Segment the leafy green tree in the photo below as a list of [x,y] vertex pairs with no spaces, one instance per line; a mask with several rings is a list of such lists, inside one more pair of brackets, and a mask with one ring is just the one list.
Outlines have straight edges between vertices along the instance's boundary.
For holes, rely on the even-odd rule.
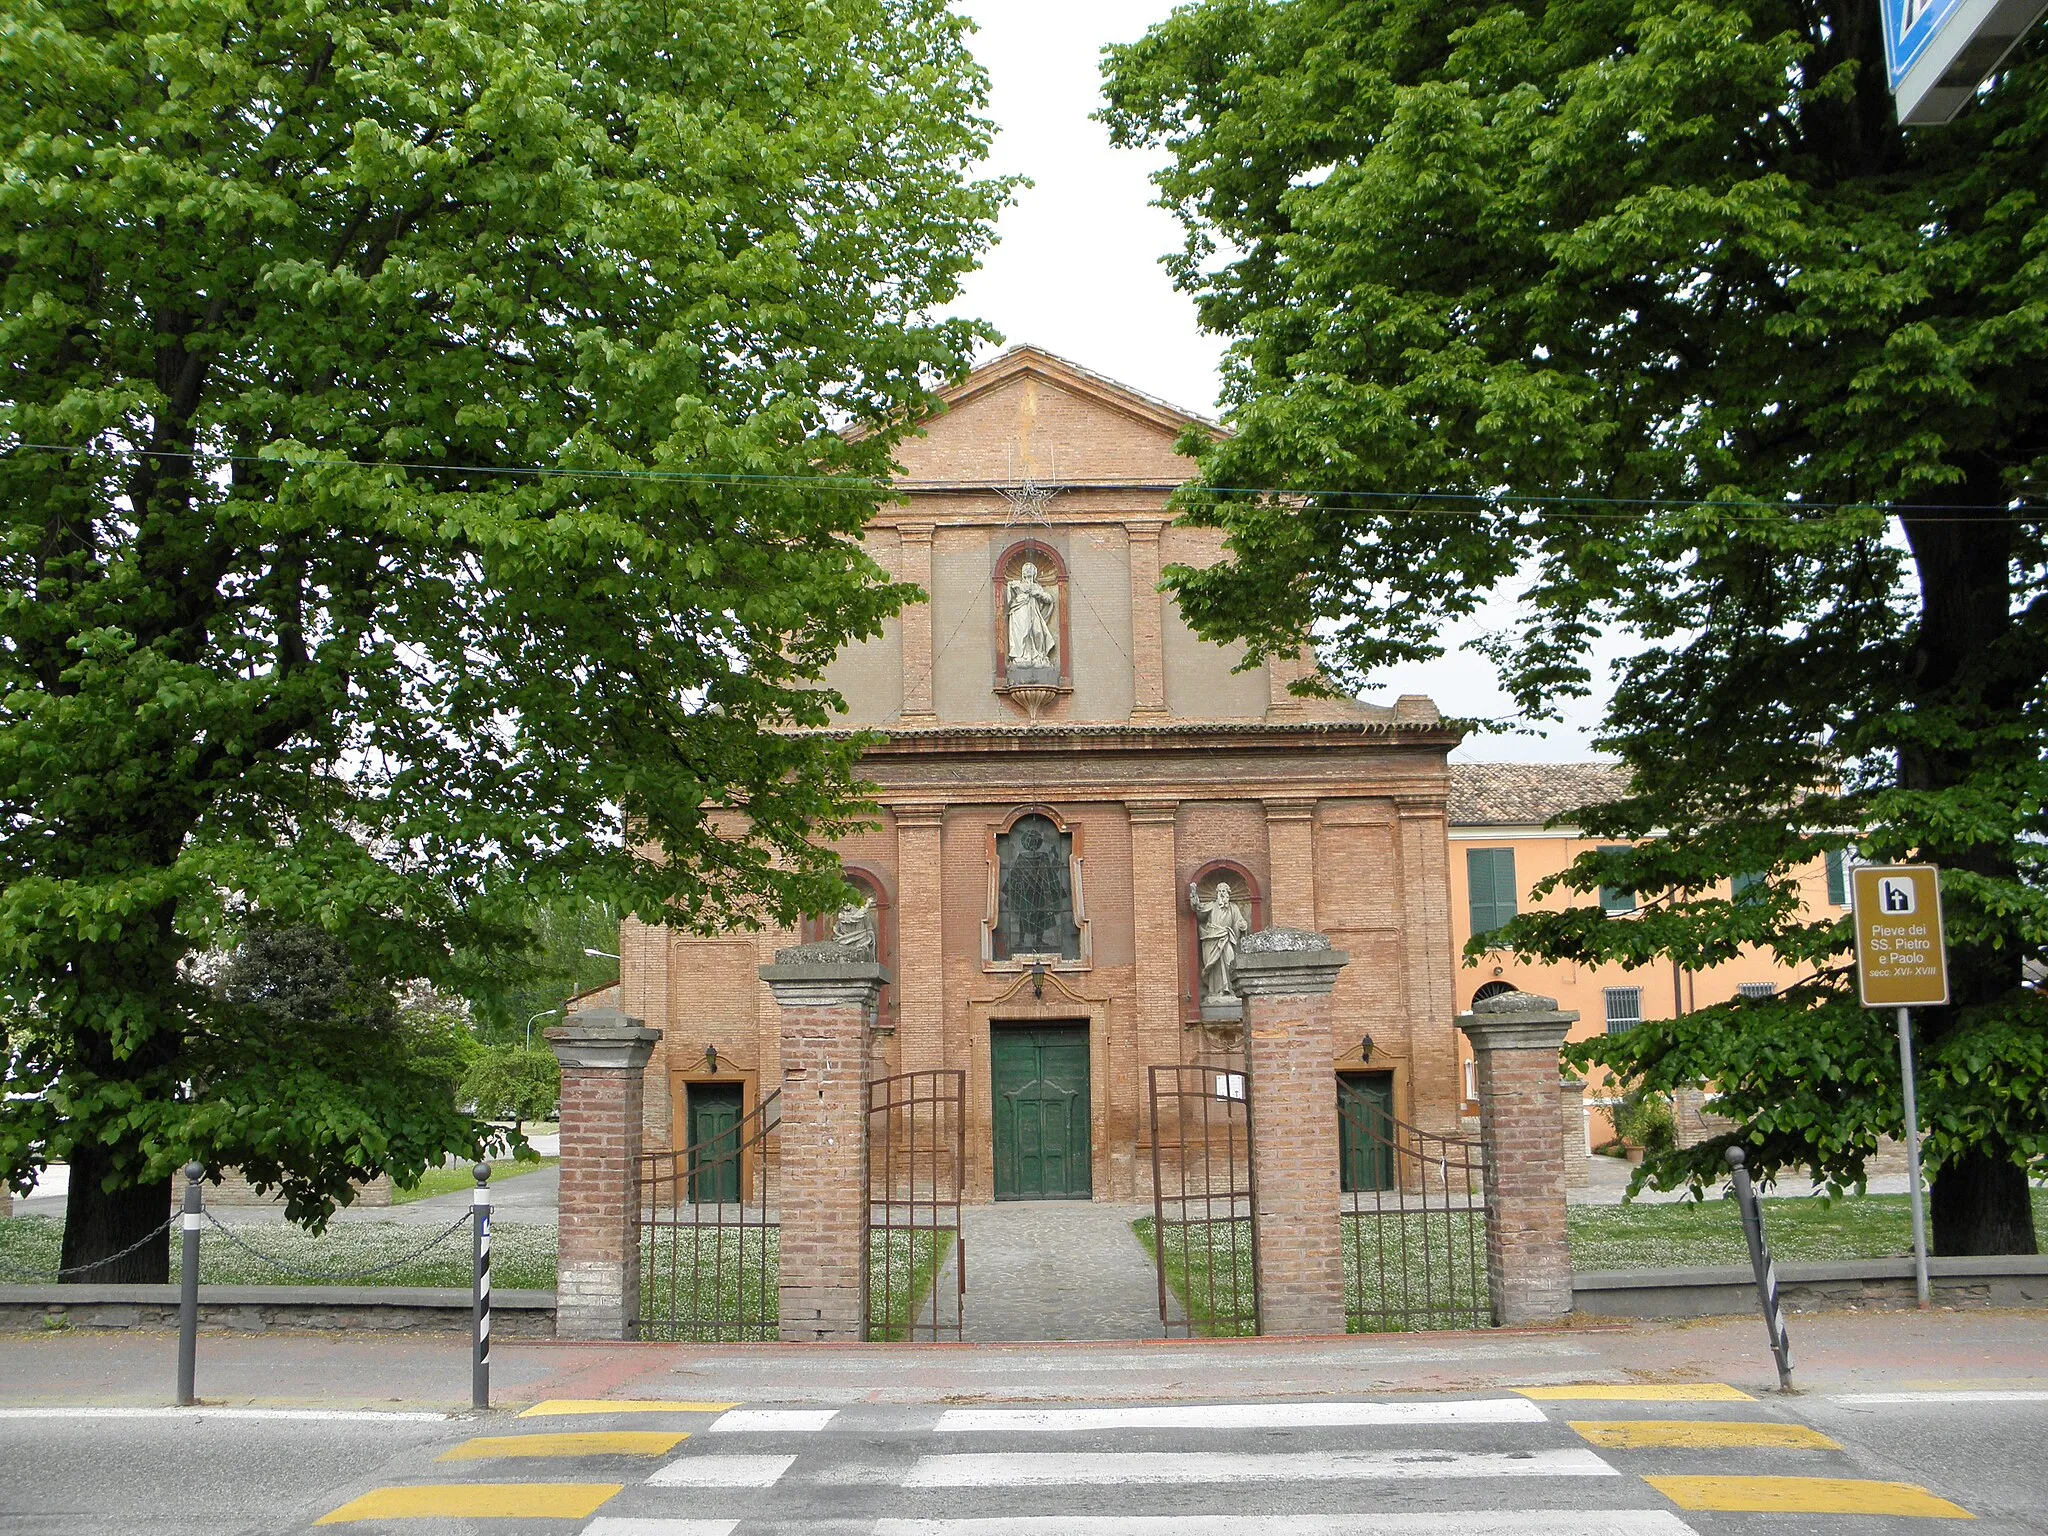
[[[1657,838],[1624,855],[1584,857],[1562,883],[1588,896],[1602,883],[1642,893],[1640,917],[1610,921],[1592,901],[1488,937],[1552,959],[1709,967],[1758,945],[1804,973],[1780,998],[1646,1025],[1577,1051],[1649,1091],[1714,1082],[1759,1168],[1802,1164],[1855,1183],[1879,1135],[1903,1125],[1891,1021],[1854,1005],[1844,920],[1801,910],[1787,874],[1830,849],[1938,861],[1945,869],[1955,1006],[1921,1014],[1936,1247],[1946,1253],[2033,1251],[2026,1172],[2048,1170],[2048,999],[2021,987],[2021,961],[2047,944],[2048,556],[2041,509],[2048,429],[2048,45],[2039,29],[1951,127],[1902,133],[1885,87],[1877,7],[1866,0],[1578,0],[1200,0],[1107,58],[1108,120],[1119,141],[1169,152],[1156,183],[1188,232],[1171,268],[1209,328],[1228,335],[1229,441],[1185,445],[1202,460],[1188,514],[1227,529],[1231,560],[1169,579],[1203,634],[1249,642],[1248,662],[1313,638],[1338,684],[1435,652],[1447,621],[1502,612],[1484,644],[1528,717],[1588,688],[1588,643],[1603,630],[1633,636],[1602,739],[1634,772],[1630,797],[1572,818],[1601,839]],[[1721,1145],[1659,1159],[1660,1183],[1713,1175]],[[1765,874],[1737,900],[1732,876]]]
[[460,957],[469,962],[463,992],[471,1006],[476,1035],[486,1043],[526,1042],[529,1023],[538,1031],[558,1022],[564,1001],[582,991],[616,982],[620,971],[616,955],[620,938],[620,911],[613,903],[572,892],[567,897],[534,905],[526,914],[529,941],[522,950]]
[[[1008,185],[967,178],[988,140],[983,78],[942,0],[384,0],[194,0],[176,7],[18,0],[0,28],[0,359],[0,977],[14,1077],[0,1113],[0,1167],[17,1185],[49,1159],[72,1165],[66,1254],[82,1261],[121,1250],[162,1222],[179,1162],[273,1169],[316,1217],[344,1174],[409,1173],[439,1151],[476,1152],[477,1125],[396,1126],[389,1102],[342,1145],[317,1129],[363,1074],[262,1082],[274,1113],[245,1118],[243,1024],[184,964],[254,923],[323,928],[364,974],[462,988],[464,970],[522,940],[530,907],[578,888],[650,920],[696,927],[791,919],[837,898],[835,863],[818,845],[863,816],[854,742],[828,738],[824,663],[906,598],[857,544],[902,434],[987,331],[933,315],[985,247]],[[161,1238],[94,1279],[162,1278]]]
[[550,1050],[543,1046],[529,1050],[515,1044],[483,1048],[470,1064],[461,1081],[460,1094],[482,1117],[520,1121],[553,1118],[560,1101],[560,1064]]

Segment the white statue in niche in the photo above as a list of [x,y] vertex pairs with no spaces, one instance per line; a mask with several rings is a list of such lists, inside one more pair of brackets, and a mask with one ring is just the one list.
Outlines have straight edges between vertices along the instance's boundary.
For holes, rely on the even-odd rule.
[[1058,667],[1057,590],[1040,582],[1037,565],[1028,561],[1021,566],[1018,576],[1008,581],[1005,587],[1009,668],[1054,669]]
[[1204,1003],[1228,1004],[1239,1001],[1232,978],[1240,944],[1250,931],[1246,909],[1235,902],[1228,880],[1217,881],[1212,900],[1205,902],[1196,883],[1189,888],[1191,906],[1198,919],[1197,931],[1200,949],[1201,987]]
[[836,915],[832,937],[834,943],[852,952],[873,960],[878,958],[878,927],[876,905],[873,896],[865,896],[861,902],[842,907]]

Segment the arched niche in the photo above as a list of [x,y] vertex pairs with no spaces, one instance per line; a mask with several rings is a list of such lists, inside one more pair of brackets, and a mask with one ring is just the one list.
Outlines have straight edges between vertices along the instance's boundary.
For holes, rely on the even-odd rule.
[[1025,538],[1008,545],[992,566],[992,602],[995,687],[998,692],[1007,692],[1012,685],[1009,670],[1007,584],[1018,576],[1026,562],[1036,566],[1040,579],[1056,592],[1057,682],[1051,686],[1070,691],[1073,659],[1070,639],[1071,585],[1066,561],[1056,548],[1043,538]]
[[[982,930],[983,968],[1002,971],[1020,970],[1038,961],[1059,970],[1086,969],[1091,963],[1091,944],[1085,899],[1084,830],[1049,806],[1033,804],[1018,807],[988,829],[986,838],[987,894]],[[1053,901],[1065,899],[1072,930],[1054,933],[1055,924],[1035,923],[1029,902],[1017,900],[1023,887]],[[1044,850],[1049,828],[1053,846],[1050,859]]]
[[[1231,886],[1233,901],[1245,907],[1249,931],[1257,932],[1265,926],[1263,893],[1258,879],[1244,863],[1233,859],[1212,859],[1199,866],[1188,881],[1206,900],[1211,898],[1215,885],[1226,880]],[[1215,1016],[1204,1013],[1198,919],[1189,904],[1185,887],[1176,892],[1177,917],[1183,979],[1182,1000],[1184,1022],[1216,1021]]]
[[[897,953],[896,912],[889,884],[882,872],[864,864],[844,863],[841,871],[843,879],[875,904],[876,959],[893,978]],[[827,913],[804,918],[800,926],[800,938],[805,942],[823,941],[834,937],[838,913]],[[878,995],[875,1018],[876,1028],[893,1029],[895,1022],[895,994],[893,984],[885,984]]]

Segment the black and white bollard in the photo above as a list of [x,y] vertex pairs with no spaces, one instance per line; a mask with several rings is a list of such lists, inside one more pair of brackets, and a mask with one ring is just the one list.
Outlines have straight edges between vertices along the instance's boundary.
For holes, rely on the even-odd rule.
[[1724,1155],[1731,1169],[1736,1194],[1768,1334],[1776,1362],[1782,1391],[1795,1392],[1792,1359],[1775,1267],[1768,1250],[1760,1208],[1742,1148],[1730,1146]]
[[196,1336],[198,1315],[199,1254],[202,1221],[201,1184],[205,1168],[193,1161],[184,1167],[186,1182],[181,1216],[182,1248],[177,1395],[177,1406],[192,1406],[196,1401]]
[[490,1170],[488,1163],[480,1162],[472,1169],[475,1182],[473,1197],[474,1286],[473,1297],[473,1407],[480,1410],[490,1406],[490,1339],[491,1317],[490,1252],[491,1206],[488,1185]]

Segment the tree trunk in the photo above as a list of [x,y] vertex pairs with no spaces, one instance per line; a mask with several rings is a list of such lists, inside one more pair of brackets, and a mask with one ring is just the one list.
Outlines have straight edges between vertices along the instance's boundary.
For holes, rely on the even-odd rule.
[[2034,1255],[2038,1248],[2026,1172],[2001,1147],[1979,1149],[1944,1165],[1935,1175],[1932,1186],[1932,1251],[1939,1256],[2014,1254]]
[[[1914,710],[1947,711],[1964,727],[1964,738],[1939,746],[1913,741],[1900,753],[1899,780],[1903,788],[1936,793],[1978,783],[2002,767],[2019,768],[2011,737],[2001,741],[1997,728],[2015,723],[2032,679],[2016,675],[2005,639],[2012,625],[2010,571],[2016,526],[2009,521],[1958,519],[1939,508],[1926,515],[1907,508],[1900,516],[1921,584],[1920,623],[1907,691]],[[1986,1143],[1944,1163],[1931,1184],[1933,1249],[1944,1256],[2035,1253],[2031,1198],[2025,1174],[2002,1143]],[[1951,1006],[1920,1012],[1923,1046],[1931,1050],[1950,1031],[1962,1009],[1990,1004],[2020,982],[2018,949],[1984,943],[1950,946]],[[2008,846],[1964,840],[1953,846],[1930,840],[1917,851],[1920,858],[2003,882],[2018,881],[2017,862]],[[1957,501],[1985,508],[2000,506],[2007,496],[1997,466],[1983,459],[1968,465]]]
[[[72,1152],[62,1248],[60,1282],[73,1284],[168,1283],[170,1275],[168,1221],[172,1188],[169,1178],[107,1192],[101,1184],[112,1168],[112,1161],[102,1147],[81,1145]],[[126,1256],[101,1264],[153,1231],[156,1235]]]

